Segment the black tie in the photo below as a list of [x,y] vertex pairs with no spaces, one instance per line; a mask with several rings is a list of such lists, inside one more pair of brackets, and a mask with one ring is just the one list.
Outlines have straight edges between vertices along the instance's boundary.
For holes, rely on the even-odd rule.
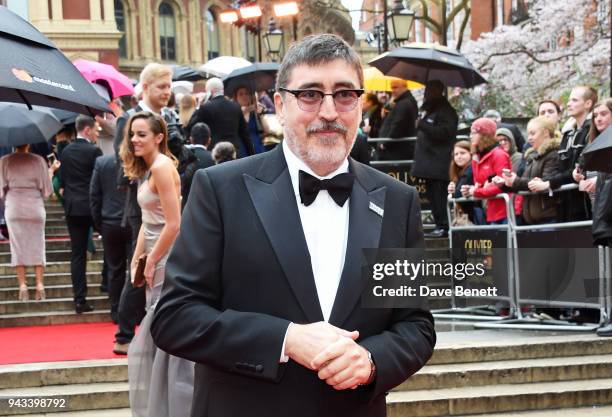
[[345,173],[339,174],[332,178],[321,180],[301,170],[299,172],[299,190],[302,203],[306,206],[311,205],[315,200],[320,190],[327,190],[332,198],[341,208],[350,196],[354,180],[353,174],[349,173]]

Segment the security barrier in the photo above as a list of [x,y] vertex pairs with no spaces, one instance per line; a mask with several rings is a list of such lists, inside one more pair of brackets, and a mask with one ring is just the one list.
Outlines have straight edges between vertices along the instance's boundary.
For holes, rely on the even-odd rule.
[[[426,193],[426,185],[424,179],[418,178],[411,175],[411,169],[414,162],[414,146],[411,145],[407,159],[399,160],[372,160],[369,164],[373,167],[392,176],[398,180],[407,184],[414,186],[419,194],[419,195],[422,210],[430,210],[430,205]],[[368,144],[374,146],[378,144],[393,143],[416,143],[417,137],[406,137],[404,138],[368,138]],[[470,137],[463,135],[458,135],[455,140],[464,140]]]
[[[515,194],[512,198],[505,192],[492,198],[504,198],[508,215],[508,224],[499,226],[476,226],[450,227],[449,234],[451,253],[457,253],[457,234],[467,230],[479,236],[485,236],[492,230],[505,231],[507,235],[507,293],[495,298],[489,296],[488,301],[497,301],[496,309],[505,308],[499,301],[504,301],[509,308],[509,315],[505,317],[494,316],[490,304],[483,306],[472,302],[473,305],[459,306],[454,296],[451,309],[434,311],[435,317],[465,320],[479,320],[473,327],[482,328],[511,328],[549,330],[591,331],[608,321],[610,314],[611,269],[609,248],[594,248],[591,243],[591,221],[518,226],[513,211]],[[590,308],[600,310],[600,322],[580,325],[562,320],[547,320],[536,316],[523,314],[523,310],[531,307]],[[454,199],[449,196],[447,210],[451,225],[451,206],[458,203],[477,201],[477,199]],[[563,192],[576,189],[577,185],[567,185],[554,192]],[[538,193],[522,192],[518,195],[534,195]],[[502,281],[497,278],[496,286]]]
[[[463,198],[455,199],[448,197],[447,212],[449,219],[449,243],[452,261],[456,262],[471,263],[481,261],[488,267],[488,273],[476,282],[472,279],[466,283],[460,282],[462,286],[467,285],[488,288],[496,288],[495,294],[489,294],[475,298],[471,297],[463,299],[458,297],[456,289],[459,284],[456,279],[452,279],[451,308],[433,311],[435,317],[463,320],[488,320],[497,321],[503,319],[497,312],[502,306],[516,311],[514,288],[514,268],[511,261],[512,257],[512,231],[511,226],[513,220],[501,225],[486,225],[452,226],[451,205],[456,203],[482,201],[475,198]],[[510,197],[506,194],[500,194],[492,198],[503,199],[509,216],[513,216]],[[495,303],[498,308],[492,308],[490,301]]]

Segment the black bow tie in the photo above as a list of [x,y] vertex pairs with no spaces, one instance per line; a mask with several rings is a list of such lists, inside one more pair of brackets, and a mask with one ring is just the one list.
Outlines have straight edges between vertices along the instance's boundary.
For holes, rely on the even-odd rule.
[[332,198],[341,208],[350,196],[354,180],[353,174],[349,173],[345,173],[339,174],[332,178],[321,180],[301,170],[299,172],[299,190],[302,203],[307,206],[311,205],[315,200],[320,190],[327,190]]

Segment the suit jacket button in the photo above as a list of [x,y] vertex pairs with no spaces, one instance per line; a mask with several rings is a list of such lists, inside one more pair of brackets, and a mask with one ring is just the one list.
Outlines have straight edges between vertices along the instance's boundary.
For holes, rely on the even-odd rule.
[[258,373],[262,373],[264,369],[264,366],[260,364],[260,365],[255,366],[255,371]]

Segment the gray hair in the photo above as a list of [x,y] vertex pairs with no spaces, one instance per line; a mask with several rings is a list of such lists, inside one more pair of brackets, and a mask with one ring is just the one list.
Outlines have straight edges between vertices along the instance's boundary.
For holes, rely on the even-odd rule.
[[217,143],[213,148],[212,152],[212,156],[216,164],[218,164],[232,160],[236,159],[236,149],[232,143],[227,141],[223,141]]
[[283,59],[278,72],[276,86],[277,92],[280,87],[286,87],[293,69],[298,66],[303,65],[315,66],[335,60],[340,59],[345,61],[356,70],[359,79],[360,89],[364,85],[362,64],[358,54],[339,36],[332,34],[319,34],[308,36],[299,41],[292,44]]
[[223,82],[218,78],[214,78],[214,77],[209,79],[206,83],[206,92],[211,93],[211,96],[215,96],[219,94],[223,94],[224,92],[224,87]]

